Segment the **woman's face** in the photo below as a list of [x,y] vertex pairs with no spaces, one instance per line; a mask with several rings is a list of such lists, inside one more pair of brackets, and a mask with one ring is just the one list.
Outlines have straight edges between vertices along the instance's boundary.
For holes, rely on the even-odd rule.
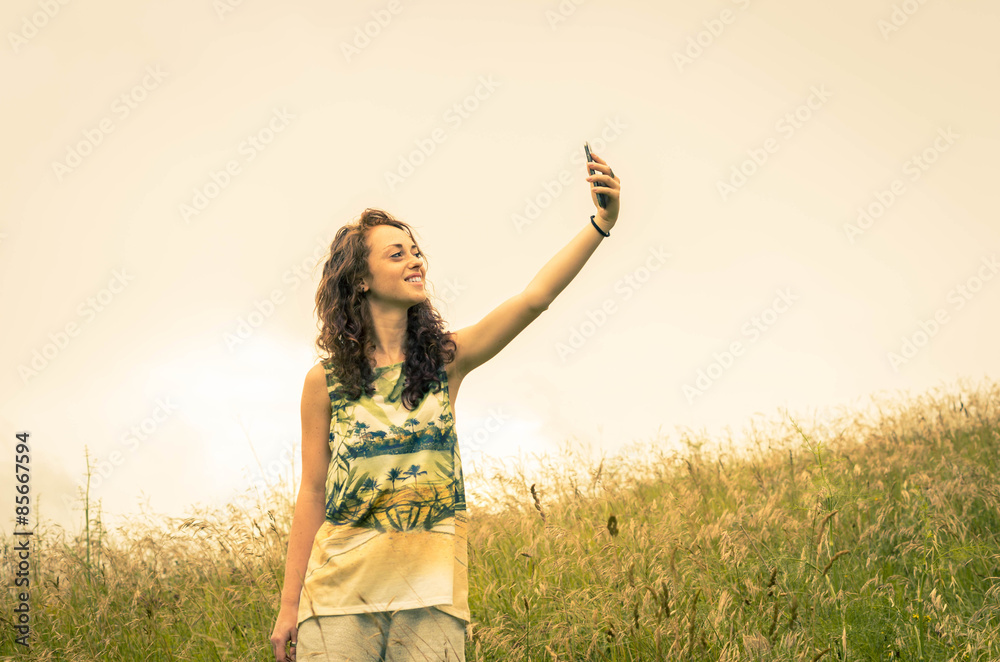
[[[368,265],[370,276],[363,279],[368,289],[367,296],[370,300],[388,304],[396,303],[404,305],[408,308],[423,301],[427,298],[424,281],[426,273],[425,263],[419,249],[406,231],[391,225],[379,225],[369,230],[367,240],[369,248]],[[405,279],[419,275],[418,282],[409,282]]]

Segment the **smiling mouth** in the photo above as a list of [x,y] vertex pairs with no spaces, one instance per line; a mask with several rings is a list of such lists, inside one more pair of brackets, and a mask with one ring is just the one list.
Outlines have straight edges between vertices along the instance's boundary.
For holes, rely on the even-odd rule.
[[421,279],[413,280],[405,280],[403,281],[412,284],[419,285],[423,285],[423,281],[422,278]]

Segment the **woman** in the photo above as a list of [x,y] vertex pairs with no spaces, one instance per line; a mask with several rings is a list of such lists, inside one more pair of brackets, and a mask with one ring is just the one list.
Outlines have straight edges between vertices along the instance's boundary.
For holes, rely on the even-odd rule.
[[[591,198],[598,210],[582,230],[540,270],[527,287],[470,327],[444,333],[442,321],[425,294],[426,264],[408,226],[380,210],[366,209],[357,223],[340,228],[333,242],[316,298],[322,331],[316,345],[331,355],[307,372],[302,398],[302,481],[293,516],[280,609],[270,640],[277,662],[314,660],[331,661],[465,660],[466,624],[471,622],[468,606],[466,516],[464,484],[452,410],[462,381],[468,373],[494,356],[544,311],[577,274],[618,219],[620,183],[604,160],[592,152]],[[607,208],[597,206],[597,193],[605,193]]]

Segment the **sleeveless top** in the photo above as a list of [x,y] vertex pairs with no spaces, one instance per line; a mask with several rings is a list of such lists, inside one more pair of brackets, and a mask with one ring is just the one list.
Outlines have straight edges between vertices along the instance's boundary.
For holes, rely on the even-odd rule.
[[433,383],[413,411],[407,410],[401,399],[405,382],[404,363],[374,368],[375,394],[350,401],[340,395],[336,378],[329,363],[323,361],[332,408],[329,441],[331,456],[325,484],[325,517],[314,538],[300,594],[297,626],[311,616],[337,615],[433,607],[469,623],[467,568],[467,521],[464,482],[445,367],[439,369],[440,390]]

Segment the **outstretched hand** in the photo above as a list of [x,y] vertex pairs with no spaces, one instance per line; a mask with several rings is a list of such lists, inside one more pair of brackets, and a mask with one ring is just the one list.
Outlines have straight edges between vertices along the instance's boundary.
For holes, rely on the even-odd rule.
[[[616,222],[619,214],[620,202],[620,181],[615,175],[604,159],[591,150],[592,161],[585,164],[588,174],[585,181],[592,182],[599,182],[597,187],[588,184],[590,189],[593,203],[597,209],[596,217],[604,221],[603,225],[607,231]],[[606,198],[607,208],[600,208],[597,197],[597,193],[603,193]],[[593,169],[599,172],[592,175],[589,174],[589,169]]]

